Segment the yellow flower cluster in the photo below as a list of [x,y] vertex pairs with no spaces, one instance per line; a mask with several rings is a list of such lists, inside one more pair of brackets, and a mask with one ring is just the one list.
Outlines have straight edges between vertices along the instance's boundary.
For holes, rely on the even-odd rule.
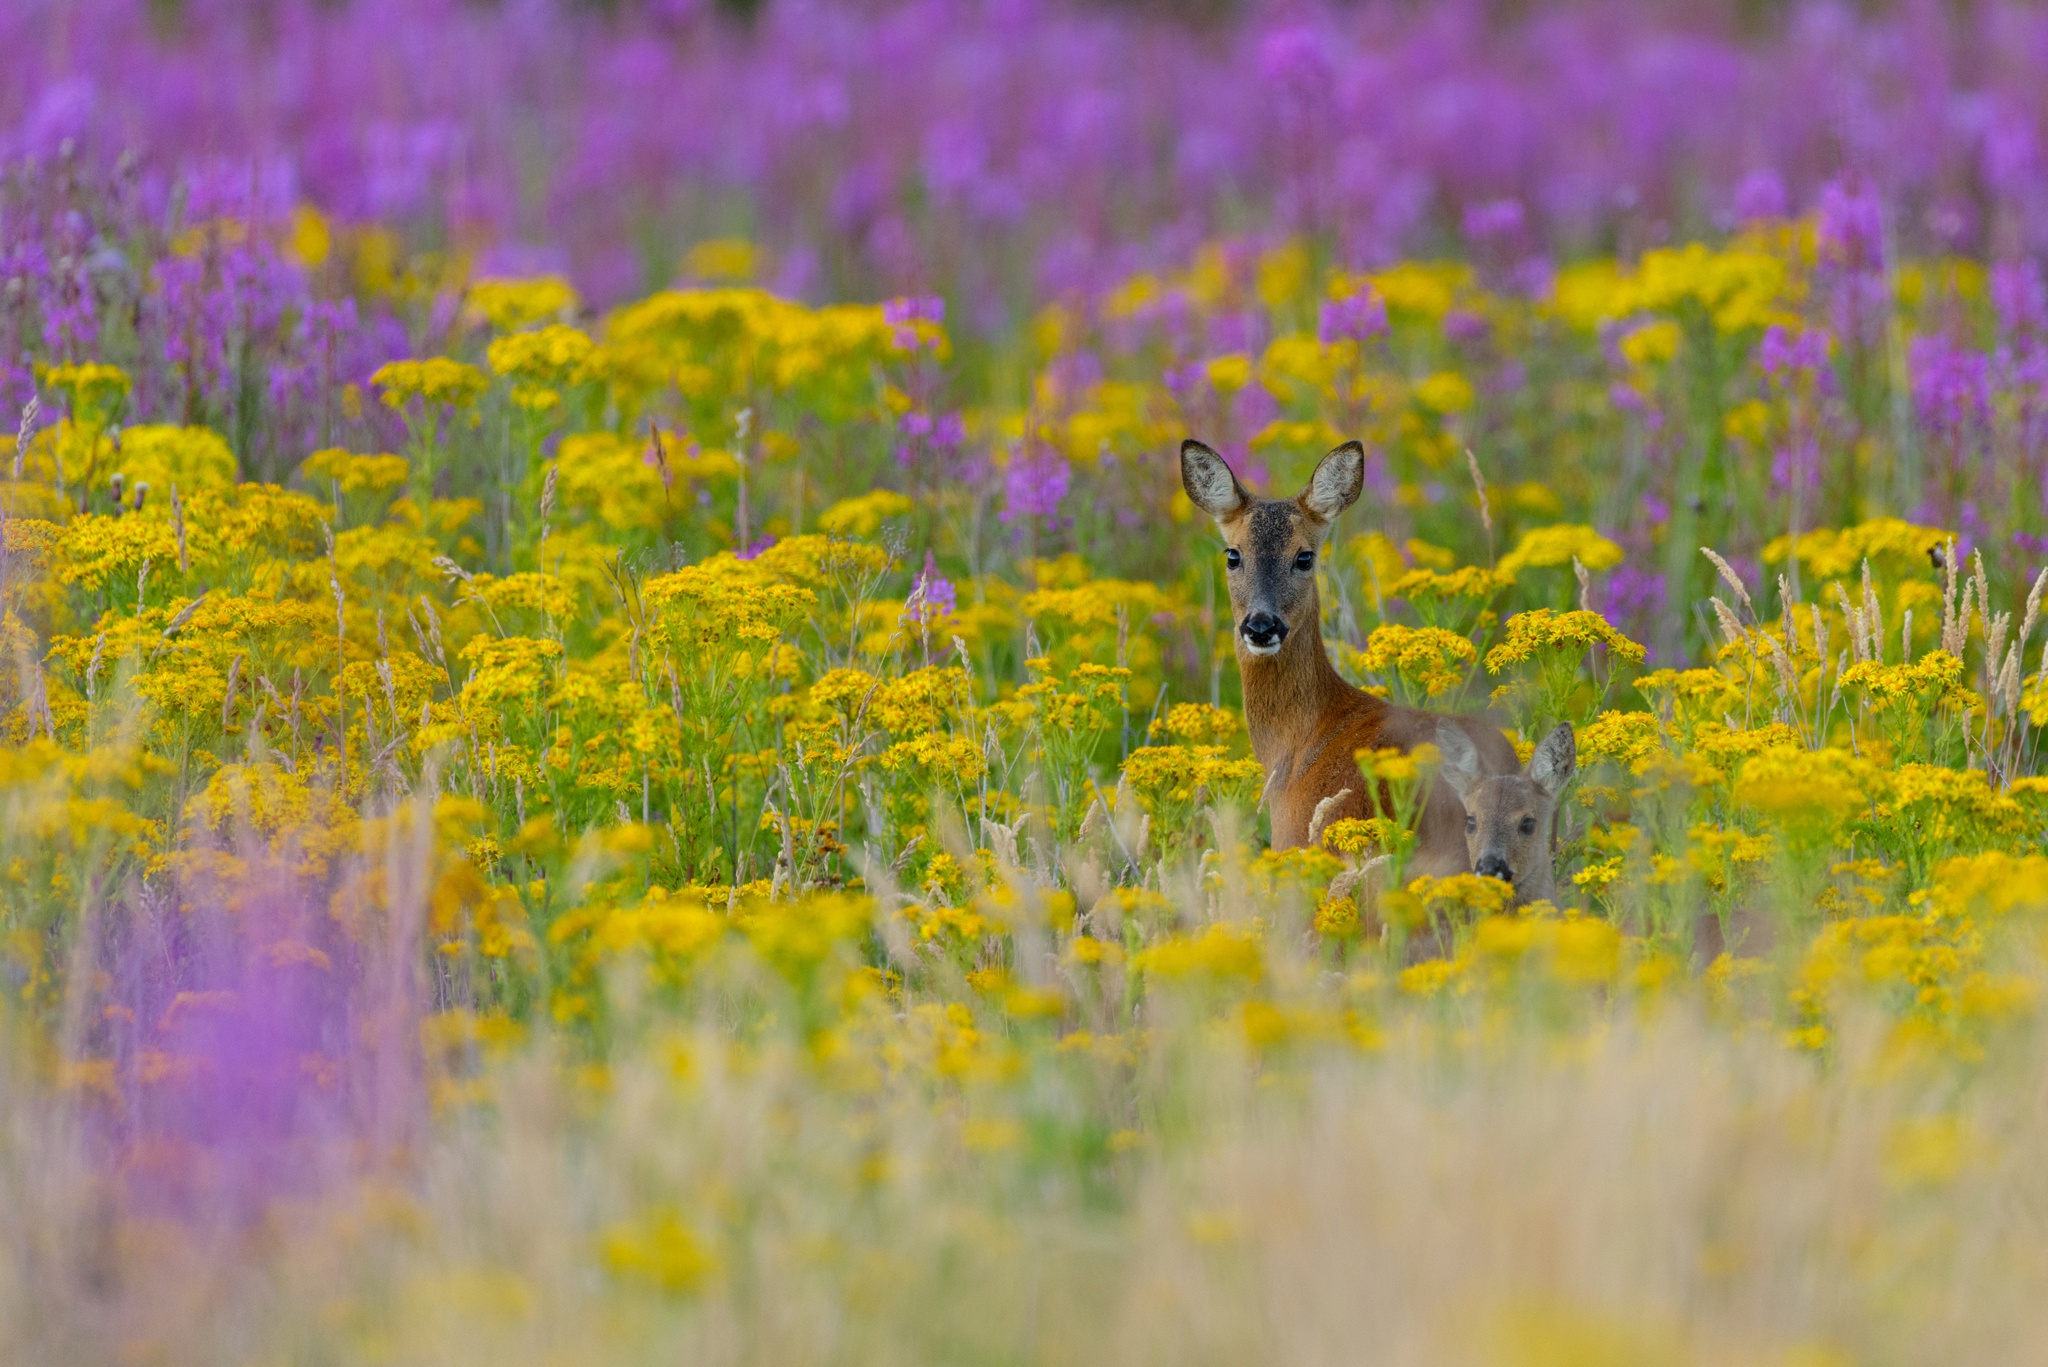
[[1709,321],[1716,331],[1726,334],[1759,331],[1775,322],[1790,321],[1796,326],[1799,318],[1786,308],[1787,273],[1783,262],[1769,253],[1736,247],[1718,251],[1698,242],[1679,248],[1658,249],[1645,253],[1635,272],[1617,279],[1603,311],[1609,316],[1620,317],[1646,312],[1684,316],[1695,311]]
[[470,286],[466,300],[468,307],[499,331],[509,332],[572,313],[579,304],[578,294],[568,281],[558,276],[544,276],[530,279],[500,278],[480,278]]
[[386,362],[371,375],[371,383],[379,390],[384,403],[395,409],[401,409],[416,397],[428,404],[460,409],[473,407],[489,387],[487,377],[477,367],[446,357]]
[[513,381],[510,399],[519,408],[538,413],[557,408],[561,402],[560,389],[580,379],[596,348],[590,336],[571,326],[555,324],[534,330],[518,332],[495,339],[487,346],[487,361],[492,371]]
[[1893,573],[1918,569],[1927,565],[1929,553],[1942,546],[1952,534],[1891,518],[1877,518],[1843,529],[1822,528],[1800,534],[1796,543],[1789,537],[1777,537],[1765,545],[1761,556],[1766,564],[1781,564],[1794,555],[1809,572],[1821,580],[1853,576],[1866,559]]
[[1406,693],[1419,698],[1434,698],[1461,687],[1478,652],[1469,639],[1452,631],[1435,627],[1412,628],[1394,622],[1375,628],[1359,658],[1365,669],[1398,677]]
[[1611,626],[1598,613],[1582,610],[1558,613],[1544,607],[1509,618],[1505,641],[1488,652],[1484,662],[1489,673],[1498,673],[1513,665],[1550,653],[1576,658],[1595,646],[1605,646],[1617,659],[1638,664],[1645,658],[1644,648]]
[[1500,559],[1497,573],[1513,579],[1529,568],[1546,568],[1570,565],[1575,559],[1589,571],[1604,571],[1621,563],[1623,555],[1620,547],[1588,526],[1577,524],[1557,524],[1533,529],[1523,535],[1513,549]]

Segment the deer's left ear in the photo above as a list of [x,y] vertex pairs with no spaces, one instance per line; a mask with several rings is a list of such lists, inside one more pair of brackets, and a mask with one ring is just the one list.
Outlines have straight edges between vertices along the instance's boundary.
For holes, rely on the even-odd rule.
[[1476,747],[1459,725],[1453,719],[1443,718],[1438,721],[1436,742],[1441,758],[1440,775],[1462,799],[1484,778],[1482,763]]
[[1539,742],[1527,766],[1527,776],[1553,800],[1559,796],[1576,772],[1575,734],[1569,721],[1559,724]]
[[1332,450],[1320,461],[1307,487],[1297,499],[1303,509],[1324,522],[1331,522],[1358,499],[1362,491],[1364,455],[1361,444],[1354,440]]

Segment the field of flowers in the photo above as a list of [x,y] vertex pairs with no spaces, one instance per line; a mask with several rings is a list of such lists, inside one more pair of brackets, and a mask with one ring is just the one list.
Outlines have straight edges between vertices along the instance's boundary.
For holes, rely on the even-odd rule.
[[[2048,633],[2047,16],[2014,6],[1413,6],[758,5],[50,0],[0,16],[0,764],[0,1340],[16,1363],[1249,1362],[1848,1364],[2037,1361],[2048,1351]],[[1196,435],[1258,493],[1289,497],[1339,441],[1364,442],[1367,485],[1318,567],[1329,655],[1347,679],[1394,701],[1493,718],[1524,756],[1559,721],[1576,727],[1579,775],[1561,802],[1554,903],[1473,874],[1402,881],[1399,823],[1345,820],[1276,852],[1244,729],[1221,542],[1182,490],[1175,449]],[[1392,810],[1412,810],[1438,756],[1361,753]]]

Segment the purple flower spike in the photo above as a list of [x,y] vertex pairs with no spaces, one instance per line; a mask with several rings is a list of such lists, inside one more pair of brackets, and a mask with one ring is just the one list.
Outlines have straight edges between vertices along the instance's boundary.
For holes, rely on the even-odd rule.
[[[1388,320],[1384,301],[1376,291],[1369,290],[1347,297],[1327,300],[1320,306],[1318,337],[1325,346],[1340,340],[1364,341],[1385,334],[1388,329]],[[1173,378],[1169,375],[1168,384],[1172,386]]]
[[1058,452],[1046,447],[1024,446],[1013,452],[1004,477],[1004,507],[998,517],[1005,524],[1035,517],[1055,517],[1070,484],[1071,471],[1065,458]]

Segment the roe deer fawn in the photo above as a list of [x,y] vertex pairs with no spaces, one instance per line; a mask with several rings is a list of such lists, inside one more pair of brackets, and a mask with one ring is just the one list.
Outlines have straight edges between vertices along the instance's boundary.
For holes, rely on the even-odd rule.
[[[1223,536],[1247,726],[1254,753],[1266,771],[1274,849],[1309,843],[1312,824],[1377,813],[1379,794],[1371,801],[1354,757],[1357,750],[1439,744],[1439,723],[1448,721],[1466,736],[1485,773],[1511,774],[1520,770],[1514,750],[1500,731],[1476,718],[1455,718],[1390,704],[1347,683],[1329,661],[1321,636],[1316,564],[1324,538],[1337,516],[1358,499],[1363,487],[1363,449],[1354,440],[1324,456],[1303,492],[1292,500],[1254,500],[1222,457],[1202,443],[1188,439],[1180,448],[1183,484],[1193,504],[1215,520]],[[1408,866],[1412,873],[1437,875],[1469,871],[1464,809],[1454,790],[1438,777],[1417,822],[1418,844]]]
[[1457,791],[1466,811],[1466,840],[1474,872],[1513,884],[1516,903],[1555,900],[1557,802],[1576,770],[1575,734],[1569,722],[1561,723],[1538,743],[1525,770],[1509,775],[1489,774],[1463,731],[1447,721],[1440,724],[1438,743],[1444,760],[1439,774]]

